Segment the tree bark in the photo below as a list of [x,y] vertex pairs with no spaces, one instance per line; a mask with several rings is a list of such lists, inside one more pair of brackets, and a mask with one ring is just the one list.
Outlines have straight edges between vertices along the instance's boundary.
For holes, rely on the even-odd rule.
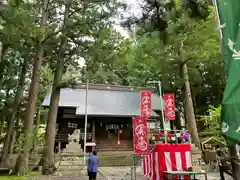
[[[11,136],[11,141],[9,149],[9,155],[13,154],[14,150],[14,149],[16,142],[17,138],[16,140],[17,136],[17,131],[16,130],[17,129],[13,130],[12,137]],[[17,123],[16,121],[15,125]]]
[[[45,151],[43,160],[44,160],[43,164],[42,173],[45,174],[53,174],[56,170],[55,166],[54,155],[54,150],[56,131],[56,124],[60,94],[60,89],[58,86],[61,82],[62,80],[64,64],[65,52],[65,48],[67,44],[67,34],[66,30],[64,30],[61,39],[60,48],[56,67],[56,71],[55,71],[51,97],[48,115],[48,120],[46,130],[45,139],[46,137],[44,151]],[[63,29],[65,29],[65,26],[67,25],[69,12],[70,4],[71,0],[66,0],[65,3],[64,21],[63,25]]]
[[0,51],[0,76],[1,78],[4,72],[4,69],[6,65],[6,63],[4,59],[5,55],[7,54],[8,50],[10,47],[10,45],[8,44],[2,44],[2,47]]
[[[7,119],[8,121],[7,115],[9,114],[8,111],[8,101],[10,97],[10,90],[12,89],[7,89],[6,94],[6,96],[2,111],[0,114],[2,126],[0,127],[1,131],[1,133],[5,132],[4,128],[4,124],[6,120],[8,123]],[[2,153],[1,154],[2,156]]]
[[34,132],[33,145],[31,150],[31,154],[35,154],[36,152],[36,140],[38,133],[40,122],[40,108],[36,114],[36,118],[34,128]]
[[184,80],[184,109],[186,110],[184,110],[187,121],[188,130],[192,137],[193,142],[199,147],[201,147],[200,145],[200,141],[199,139],[197,127],[194,110],[192,98],[191,94],[191,90],[190,85],[188,71],[187,65],[185,62],[181,67],[181,73],[182,77]]
[[24,140],[23,153],[19,158],[19,163],[16,164],[17,167],[14,169],[18,172],[15,172],[20,175],[24,175],[28,173],[28,167],[29,149],[31,145],[32,141],[32,132],[33,120],[36,108],[36,102],[38,94],[39,88],[40,77],[40,73],[43,57],[44,51],[43,42],[45,38],[45,34],[47,21],[48,17],[48,8],[49,0],[44,0],[42,12],[41,22],[40,27],[41,33],[36,49],[36,58],[34,62],[33,67],[31,82],[28,96],[28,100],[26,117],[24,125]]
[[[10,46],[10,44],[2,44],[0,52],[0,62],[1,64],[4,59],[4,57],[8,50]],[[1,67],[2,67],[2,63],[0,66]],[[0,69],[1,71],[3,70],[1,69]]]
[[8,128],[7,133],[6,133],[4,142],[3,151],[0,162],[1,162],[1,167],[5,165],[7,160],[10,146],[11,138],[13,131],[14,126],[16,118],[16,112],[17,114],[18,107],[21,101],[22,96],[23,96],[25,81],[25,76],[27,72],[28,62],[28,58],[24,58],[24,60],[22,64],[22,68],[20,77],[19,82],[19,83],[15,97],[14,103],[12,109],[11,117],[8,124]]

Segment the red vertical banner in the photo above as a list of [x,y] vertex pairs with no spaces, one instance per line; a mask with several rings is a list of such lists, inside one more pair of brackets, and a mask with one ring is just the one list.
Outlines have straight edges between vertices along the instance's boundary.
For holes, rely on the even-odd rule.
[[150,118],[151,116],[151,97],[152,93],[150,92],[144,91],[146,92],[141,92],[140,108],[140,116],[146,118]]
[[148,151],[148,129],[147,120],[144,118],[135,118],[133,121],[133,126],[134,146],[134,150],[135,154],[142,155],[142,154],[146,154]]
[[175,99],[174,94],[164,94],[163,96],[164,100],[165,112],[165,120],[174,120],[176,119],[175,108]]

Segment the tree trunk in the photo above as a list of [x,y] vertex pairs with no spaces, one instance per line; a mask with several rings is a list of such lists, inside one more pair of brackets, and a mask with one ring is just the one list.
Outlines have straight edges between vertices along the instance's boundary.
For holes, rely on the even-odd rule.
[[36,115],[36,118],[34,128],[34,132],[33,145],[31,150],[31,154],[35,154],[36,152],[36,140],[38,133],[40,122],[40,109],[39,109]]
[[[2,111],[0,114],[2,126],[1,127],[1,133],[4,133],[5,132],[4,125],[6,121],[9,123],[8,120],[7,115],[9,114],[8,111],[9,110],[8,107],[8,101],[10,97],[10,90],[12,89],[7,89],[6,94],[6,96],[5,101],[3,106]],[[2,156],[2,153],[1,154]]]
[[32,132],[33,120],[36,108],[36,102],[38,94],[40,78],[40,73],[43,57],[44,51],[43,42],[45,38],[45,34],[47,21],[48,17],[48,8],[49,0],[44,0],[44,2],[42,12],[41,22],[40,26],[41,32],[40,38],[36,48],[36,58],[34,62],[30,87],[28,95],[28,101],[26,113],[26,118],[24,124],[24,140],[23,153],[19,158],[19,163],[16,164],[17,167],[14,169],[18,172],[15,172],[20,175],[24,175],[28,173],[28,168],[29,148],[31,147],[32,139]]
[[4,124],[5,120],[4,122],[4,117],[0,117],[0,133],[1,135],[4,131]]
[[181,67],[181,73],[182,77],[184,80],[184,88],[185,86],[184,93],[184,112],[186,113],[185,117],[186,115],[188,130],[192,137],[193,142],[199,147],[200,147],[200,142],[198,134],[197,125],[196,123],[194,110],[192,98],[191,93],[190,83],[189,80],[187,64],[185,62]]
[[15,97],[15,100],[12,109],[11,117],[8,124],[8,128],[7,133],[6,133],[4,142],[3,151],[0,162],[1,162],[1,167],[5,165],[7,160],[10,146],[11,137],[12,135],[15,122],[17,110],[18,110],[18,107],[21,101],[22,96],[23,96],[25,81],[25,76],[27,72],[28,62],[28,58],[24,58],[24,60],[22,66],[21,74],[20,76],[19,83]]
[[[62,80],[64,64],[65,52],[65,48],[67,44],[67,34],[66,30],[64,30],[62,34],[59,53],[56,67],[56,71],[55,71],[51,97],[48,115],[48,120],[46,130],[45,139],[44,156],[43,160],[44,160],[43,164],[42,173],[45,174],[52,174],[56,170],[54,158],[54,150],[56,131],[56,124],[60,94],[60,89],[58,86],[61,82]],[[65,5],[64,20],[63,26],[66,26],[66,25],[68,21],[68,17],[70,5],[70,0],[66,1],[65,0]],[[62,28],[65,29],[64,27]]]
[[23,130],[22,126],[20,124],[21,121],[19,116],[19,112],[17,112],[16,118],[18,119],[16,121],[18,122],[15,124],[16,138],[16,142],[14,146],[14,148],[19,147],[21,146],[19,145],[21,145],[19,141],[18,141]]
[[[0,52],[0,67],[2,67],[2,62],[4,59],[4,57],[8,50],[10,46],[10,44],[2,44]],[[0,70],[4,70],[2,69],[0,69]]]
[[12,137],[11,136],[11,141],[9,149],[9,155],[13,154],[14,150],[14,149],[16,142],[17,138],[16,140],[17,136],[17,131],[16,130],[17,129],[13,130]]
[[234,180],[240,180],[240,161],[238,155],[237,149],[236,147],[237,145],[236,144],[234,145],[229,147],[229,153],[231,158],[232,170],[233,175],[232,176]]
[[9,44],[3,44],[1,49],[0,52],[0,77],[2,77],[4,72],[4,69],[6,65],[6,61],[5,63],[4,58],[7,53],[10,46]]

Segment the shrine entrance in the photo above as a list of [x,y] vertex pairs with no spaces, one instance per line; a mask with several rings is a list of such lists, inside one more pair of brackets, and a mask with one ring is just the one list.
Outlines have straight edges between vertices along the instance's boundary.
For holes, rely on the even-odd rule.
[[96,123],[96,143],[98,146],[98,148],[100,151],[104,149],[105,150],[115,150],[120,148],[123,150],[132,150],[132,124],[131,126],[130,122],[120,123],[103,122],[99,123]]

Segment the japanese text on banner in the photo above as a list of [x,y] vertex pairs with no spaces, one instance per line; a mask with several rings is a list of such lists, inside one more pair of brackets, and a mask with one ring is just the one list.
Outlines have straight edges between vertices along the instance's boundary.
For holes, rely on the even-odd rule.
[[139,155],[147,153],[148,149],[148,131],[147,120],[144,118],[135,118],[133,122],[134,130],[134,152]]
[[175,110],[175,101],[174,94],[164,94],[163,96],[164,100],[165,112],[165,119],[168,120],[174,120],[176,119]]
[[140,111],[140,116],[146,118],[150,118],[151,116],[151,97],[152,93],[150,92],[141,92],[141,96]]

